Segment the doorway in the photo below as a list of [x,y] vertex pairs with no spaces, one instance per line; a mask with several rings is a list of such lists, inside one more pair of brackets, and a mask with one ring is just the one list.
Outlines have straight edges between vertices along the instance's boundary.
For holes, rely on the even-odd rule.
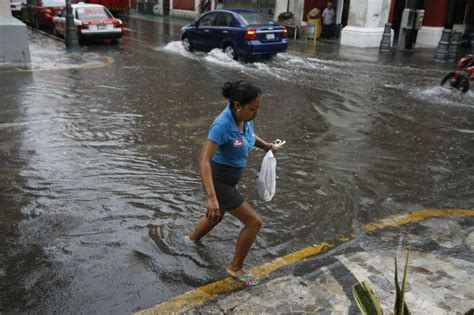
[[306,21],[307,19],[306,15],[314,8],[318,8],[319,9],[321,14],[326,7],[327,6],[327,2],[331,2],[333,3],[333,7],[337,12],[338,1],[336,0],[332,1],[328,0],[304,0],[304,5],[303,20]]
[[348,25],[349,14],[350,4],[350,0],[343,0],[343,6],[341,18],[341,28],[346,27],[344,26]]
[[[398,45],[398,41],[400,33],[401,23],[403,13],[404,9],[423,10],[425,9],[426,0],[392,0],[395,1],[392,19],[391,24],[394,31],[394,40],[393,44],[394,46]],[[416,40],[417,35],[418,31],[416,30],[407,30],[406,48],[412,48]]]

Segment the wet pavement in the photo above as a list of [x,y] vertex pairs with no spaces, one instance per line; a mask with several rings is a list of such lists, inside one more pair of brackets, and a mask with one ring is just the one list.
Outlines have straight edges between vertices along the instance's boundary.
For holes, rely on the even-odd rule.
[[[161,18],[150,19],[124,18],[127,31],[119,45],[95,44],[65,53],[63,42],[30,31],[31,69],[0,69],[1,106],[0,111],[0,261],[0,311],[40,313],[128,313],[144,309],[225,277],[225,266],[231,258],[240,224],[229,216],[197,247],[189,247],[182,240],[203,212],[204,201],[197,166],[197,158],[209,125],[226,103],[218,88],[226,81],[246,79],[258,82],[264,93],[263,107],[255,123],[257,133],[265,139],[285,139],[288,145],[277,155],[278,173],[277,194],[270,203],[261,202],[256,195],[254,174],[264,154],[257,151],[252,154],[240,188],[264,219],[264,226],[247,260],[248,266],[259,266],[322,241],[335,242],[359,230],[361,225],[393,215],[426,208],[456,208],[473,209],[474,99],[472,91],[465,95],[438,86],[442,77],[452,66],[431,63],[431,51],[379,55],[377,51],[340,48],[331,43],[322,43],[315,49],[303,41],[291,43],[289,51],[271,61],[247,63],[230,60],[220,51],[189,54],[179,44],[179,29],[186,21]],[[339,261],[368,260],[372,252],[385,261],[393,256],[394,246],[387,246],[387,254],[377,252],[380,239],[376,237],[362,250],[330,253]],[[288,275],[303,277],[331,265],[319,262],[301,267],[292,264],[273,274],[269,281]],[[473,223],[467,219],[456,219],[463,233],[468,235]],[[472,252],[463,250],[456,257],[472,267]],[[420,253],[431,250],[428,243],[417,248]],[[400,241],[400,236],[394,236],[393,244]]]

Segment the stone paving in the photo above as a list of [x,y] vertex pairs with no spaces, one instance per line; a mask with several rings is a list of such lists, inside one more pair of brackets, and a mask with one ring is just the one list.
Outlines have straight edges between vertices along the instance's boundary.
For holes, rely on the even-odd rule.
[[474,308],[474,218],[466,217],[430,219],[410,224],[402,228],[390,228],[380,232],[361,236],[356,239],[341,254],[335,248],[329,259],[332,263],[319,268],[315,271],[310,268],[316,264],[311,258],[302,263],[307,272],[297,276],[288,271],[288,275],[265,281],[261,285],[218,297],[186,313],[191,314],[284,314],[291,313],[314,314],[357,314],[358,310],[353,301],[351,288],[358,281],[366,280],[370,281],[376,294],[382,302],[384,314],[391,314],[394,300],[394,257],[398,257],[399,279],[401,279],[406,256],[405,245],[411,249],[406,292],[406,302],[413,314],[464,314]]

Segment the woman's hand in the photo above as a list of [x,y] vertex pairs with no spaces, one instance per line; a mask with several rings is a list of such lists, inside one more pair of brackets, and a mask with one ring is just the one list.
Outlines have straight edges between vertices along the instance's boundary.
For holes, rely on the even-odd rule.
[[273,153],[276,153],[278,151],[279,147],[273,143],[265,141],[256,135],[256,146],[262,149],[266,152],[270,151],[271,149]]
[[213,197],[214,198],[208,198],[207,201],[206,210],[207,208],[206,214],[206,218],[213,224],[217,224],[221,215],[219,207],[219,202],[218,204],[217,198]]
[[284,140],[277,139],[274,143],[266,143],[266,145],[268,149],[265,151],[272,150],[273,153],[276,153],[280,148],[282,146],[287,142]]
[[268,143],[267,145],[267,149],[265,150],[267,153],[270,149],[274,154],[278,151],[279,147],[278,148],[275,144],[271,143]]

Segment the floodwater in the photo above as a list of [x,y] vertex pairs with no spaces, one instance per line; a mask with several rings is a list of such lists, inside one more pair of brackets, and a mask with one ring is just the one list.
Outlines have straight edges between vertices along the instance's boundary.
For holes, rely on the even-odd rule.
[[219,51],[192,54],[184,51],[179,44],[180,23],[159,19],[153,22],[137,19],[126,20],[127,34],[118,45],[96,44],[66,53],[61,42],[30,31],[32,69],[0,69],[0,227],[0,311],[40,313],[127,313],[148,307],[196,287],[222,278],[232,255],[240,223],[230,215],[197,246],[188,246],[182,240],[204,212],[204,198],[199,177],[197,159],[209,125],[226,104],[219,89],[224,82],[245,79],[256,82],[263,91],[263,106],[255,123],[256,134],[268,140],[282,139],[288,142],[277,155],[277,193],[270,203],[259,200],[255,187],[255,173],[264,154],[259,151],[253,151],[239,188],[264,219],[264,225],[247,260],[249,266],[260,265],[304,247],[326,240],[333,240],[358,230],[361,224],[394,214],[425,208],[472,208],[474,201],[474,96],[472,91],[466,95],[437,86],[447,68],[429,63],[406,66],[387,61],[353,60],[294,49],[269,61],[247,63],[230,60]]

